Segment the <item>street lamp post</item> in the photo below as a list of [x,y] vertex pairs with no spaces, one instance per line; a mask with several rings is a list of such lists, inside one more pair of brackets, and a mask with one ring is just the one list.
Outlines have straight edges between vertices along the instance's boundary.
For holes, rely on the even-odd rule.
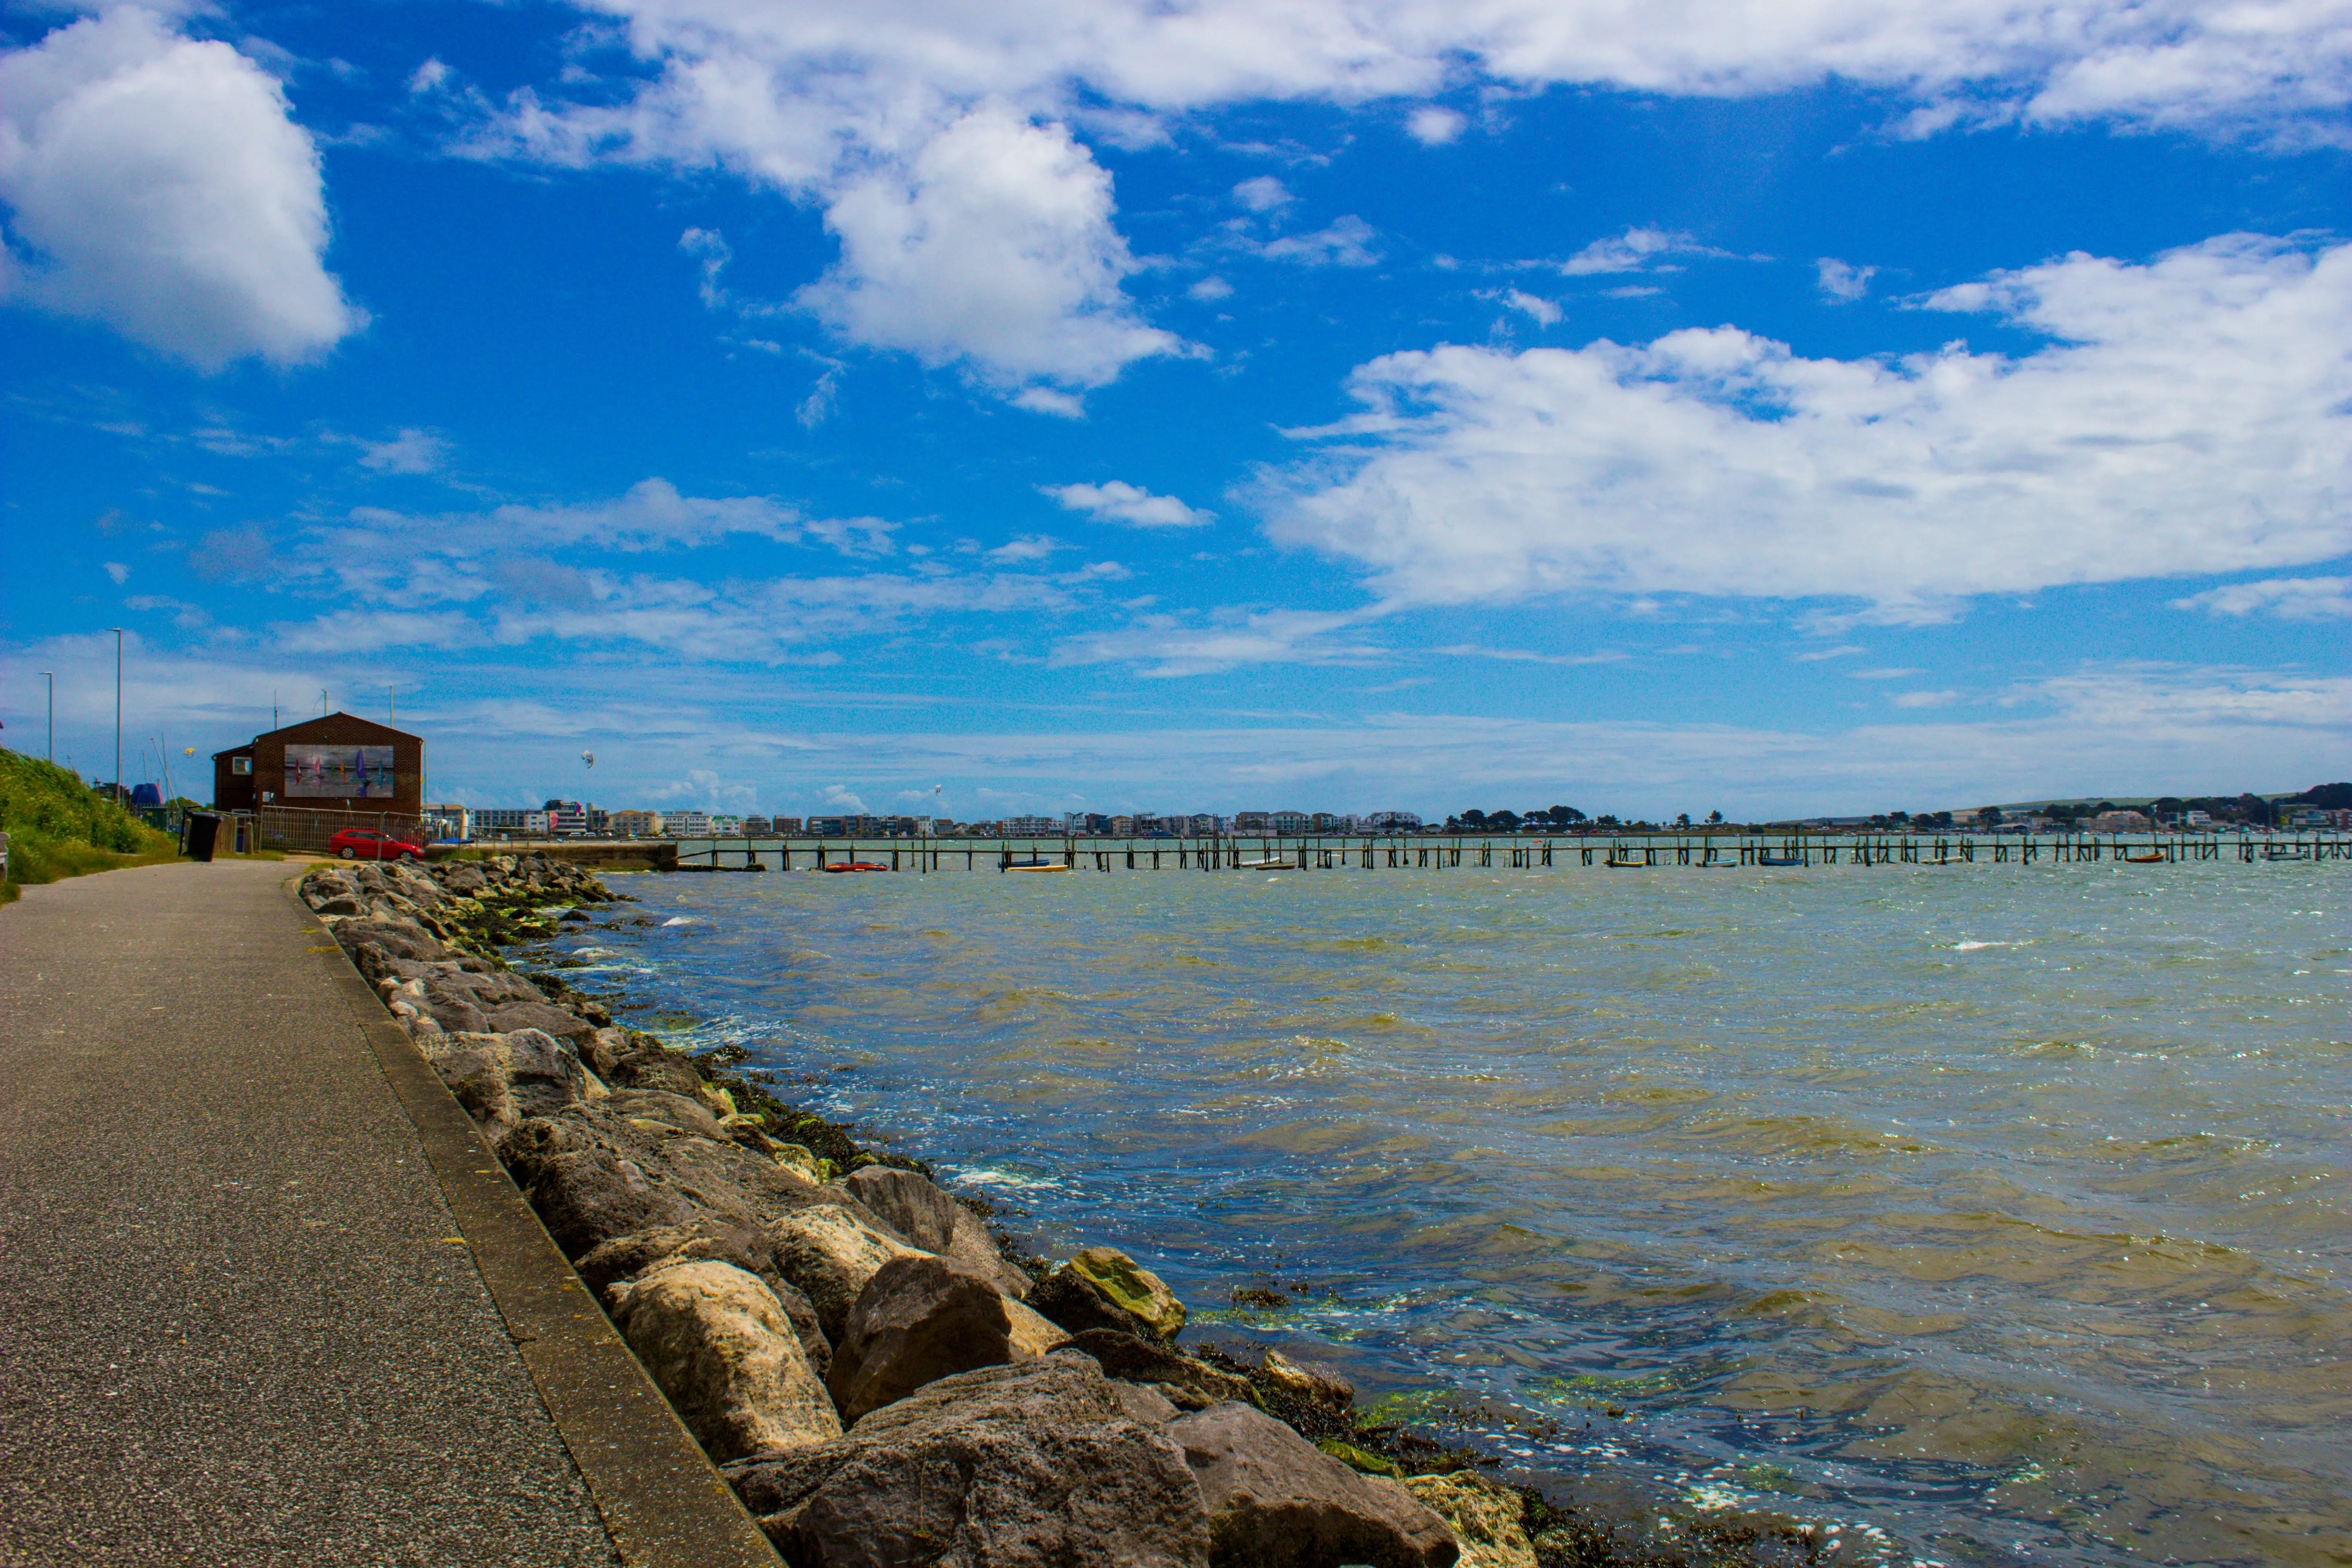
[[123,668],[123,628],[110,628],[117,637],[117,691],[115,737],[115,763],[113,785],[118,805],[121,804],[121,747]]

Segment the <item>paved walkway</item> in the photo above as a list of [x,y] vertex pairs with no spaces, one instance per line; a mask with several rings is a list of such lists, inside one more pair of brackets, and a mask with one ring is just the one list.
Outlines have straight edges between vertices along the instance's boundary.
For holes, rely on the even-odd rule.
[[[325,936],[284,891],[292,866],[229,860],[119,871],[33,889],[0,914],[0,1564],[608,1564],[675,1559],[658,1545],[663,1500],[605,1495],[628,1442],[582,1442],[561,1387],[551,1394],[541,1329],[513,1331],[519,1279],[572,1316],[549,1339],[579,1338],[593,1373],[571,1412],[643,1405],[650,1388],[609,1360],[618,1343],[545,1241],[509,1228],[502,1262],[478,1246],[518,1201],[452,1105],[435,1142],[430,1073],[385,1051],[407,1049]],[[688,1491],[687,1536],[714,1482],[696,1454],[672,1467]]]

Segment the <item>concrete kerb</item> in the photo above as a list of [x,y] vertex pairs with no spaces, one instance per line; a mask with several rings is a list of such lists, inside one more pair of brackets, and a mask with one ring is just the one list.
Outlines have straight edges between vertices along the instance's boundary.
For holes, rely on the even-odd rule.
[[388,1083],[414,1123],[437,1184],[473,1259],[564,1444],[585,1480],[617,1550],[629,1568],[781,1568],[770,1543],[632,1354],[529,1205],[480,1132],[299,893],[299,875],[284,883],[285,894],[322,939],[317,951],[352,1005],[353,1016]]

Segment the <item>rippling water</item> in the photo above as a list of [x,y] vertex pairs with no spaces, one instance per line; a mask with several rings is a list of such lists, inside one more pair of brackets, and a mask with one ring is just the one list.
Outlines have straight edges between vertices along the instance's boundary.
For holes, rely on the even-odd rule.
[[2342,865],[2098,865],[1753,871],[1492,870],[629,878],[659,926],[590,934],[586,957],[637,998],[698,1021],[677,1044],[741,1043],[801,1092],[988,1190],[1043,1246],[1106,1240],[1145,1259],[1197,1307],[1223,1307],[1237,1284],[1278,1289],[1288,1306],[1203,1313],[1202,1332],[1281,1343],[1339,1363],[1403,1415],[1457,1426],[1567,1490],[1619,1481],[1675,1509],[1752,1510],[1836,1525],[1841,1559],[1951,1563],[2352,1563],[2352,1224],[2347,1224],[2352,966]]

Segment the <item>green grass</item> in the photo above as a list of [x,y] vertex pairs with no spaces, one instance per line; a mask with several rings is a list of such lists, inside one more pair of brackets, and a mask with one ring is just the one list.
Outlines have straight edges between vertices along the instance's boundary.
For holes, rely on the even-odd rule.
[[8,879],[0,885],[0,903],[15,901],[19,887],[130,866],[156,864],[178,858],[175,839],[145,826],[131,813],[96,792],[62,767],[0,748],[0,829],[10,836]]

